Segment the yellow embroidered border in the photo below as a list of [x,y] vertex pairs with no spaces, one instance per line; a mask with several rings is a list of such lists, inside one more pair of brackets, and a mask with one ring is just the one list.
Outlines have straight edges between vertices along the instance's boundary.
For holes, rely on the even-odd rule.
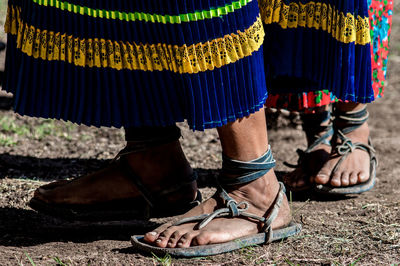
[[5,31],[17,36],[17,48],[29,56],[46,60],[64,61],[83,67],[109,67],[119,70],[123,69],[151,71],[158,71],[167,70],[180,73],[196,73],[222,67],[250,55],[261,47],[264,37],[264,33],[261,19],[258,17],[254,24],[243,32],[239,31],[226,36],[203,43],[194,44],[189,46],[185,45],[181,46],[160,43],[152,44],[133,43],[100,39],[80,39],[73,36],[35,28],[34,26],[28,25],[21,20],[19,7],[10,6],[8,10],[7,19],[5,26]]
[[337,40],[344,43],[351,43],[353,42],[360,45],[364,45],[370,43],[371,39],[370,34],[370,27],[368,17],[364,17],[358,16],[356,19],[353,14],[340,12],[333,6],[324,3],[316,2],[310,2],[305,4],[299,3],[291,3],[288,5],[281,0],[259,0],[259,5],[263,22],[266,24],[278,23],[283,29],[302,27],[313,28],[325,31],[329,33]]

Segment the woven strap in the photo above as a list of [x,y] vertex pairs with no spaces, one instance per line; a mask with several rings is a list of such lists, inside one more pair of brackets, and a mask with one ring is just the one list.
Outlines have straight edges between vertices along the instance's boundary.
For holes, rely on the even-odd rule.
[[[276,166],[276,162],[272,155],[270,147],[268,147],[268,151],[260,157],[254,160],[247,162],[232,159],[224,155],[223,154],[222,174],[218,179],[218,183],[223,186],[227,186],[238,185],[248,183],[253,181],[263,176],[273,168]],[[228,176],[238,176],[234,178]]]

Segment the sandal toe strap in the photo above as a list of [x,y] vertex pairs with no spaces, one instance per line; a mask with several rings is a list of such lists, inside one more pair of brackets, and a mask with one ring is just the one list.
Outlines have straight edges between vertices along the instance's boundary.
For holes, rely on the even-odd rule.
[[297,164],[292,164],[285,161],[283,164],[288,167],[293,168],[297,168],[302,167],[304,162],[307,161],[307,156],[311,153],[312,153],[315,148],[316,147],[321,144],[325,144],[326,145],[331,146],[331,144],[329,138],[333,136],[334,132],[332,125],[331,124],[328,131],[323,135],[317,138],[308,148],[304,150],[300,149],[297,149],[296,152],[298,155],[298,159]]
[[[318,145],[323,144],[331,147],[330,139],[334,134],[333,124],[331,122],[331,111],[325,111],[320,113],[306,114],[302,114],[301,117],[303,124],[303,129],[308,137],[314,140],[305,150],[299,149],[296,151],[298,155],[298,159],[297,164],[293,164],[286,162],[283,164],[291,168],[297,168],[302,167],[305,161],[307,161],[307,157]],[[320,125],[327,122],[330,121],[328,125]],[[324,135],[320,135],[323,131]],[[303,167],[305,169],[308,167]]]
[[[141,195],[146,202],[149,208],[151,209],[164,204],[163,197],[177,192],[184,187],[190,184],[194,181],[197,180],[198,176],[197,172],[193,172],[193,174],[184,182],[178,184],[172,185],[160,191],[155,196],[155,193],[150,191],[143,183],[140,178],[133,170],[127,160],[125,156],[121,156],[118,160],[121,167],[122,173],[134,184]],[[191,203],[197,203],[195,201]]]
[[345,136],[343,132],[341,130],[337,130],[337,136],[342,142],[341,144],[336,146],[335,149],[338,154],[344,156],[342,155],[347,155],[351,153],[356,149],[360,149],[365,151],[369,153],[372,157],[376,152],[371,143],[371,140],[369,139],[368,144],[360,143],[359,142],[353,143],[351,139]]
[[197,216],[192,217],[184,218],[174,223],[173,226],[181,225],[186,223],[199,222],[196,227],[197,229],[201,229],[207,226],[210,222],[216,218],[225,217],[231,217],[229,218],[240,217],[249,218],[257,221],[258,222],[263,223],[263,228],[262,230],[268,234],[268,241],[270,242],[272,238],[272,231],[271,226],[273,222],[277,217],[282,203],[284,198],[285,193],[285,189],[284,185],[280,181],[279,186],[279,191],[269,211],[267,216],[263,217],[247,212],[249,208],[249,203],[244,201],[239,203],[232,199],[224,189],[220,188],[220,196],[225,202],[226,207],[215,210],[212,214],[205,214]]
[[332,172],[333,173],[335,173],[339,168],[343,161],[353,152],[357,149],[363,150],[369,154],[371,160],[373,160],[377,161],[375,154],[376,152],[372,144],[370,137],[368,141],[369,144],[361,143],[357,142],[353,143],[351,139],[347,138],[341,130],[337,130],[338,135],[337,133],[338,138],[340,138],[342,142],[341,144],[336,146],[335,149],[336,153],[341,156],[341,157],[335,166]]

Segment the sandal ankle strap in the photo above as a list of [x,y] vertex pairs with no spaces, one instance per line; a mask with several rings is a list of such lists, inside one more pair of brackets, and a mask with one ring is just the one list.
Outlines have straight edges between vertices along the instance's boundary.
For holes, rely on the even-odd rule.
[[[231,186],[243,184],[251,182],[263,176],[275,167],[276,163],[269,146],[267,152],[258,158],[251,161],[246,162],[232,159],[227,156],[223,155],[222,172],[218,179],[219,185],[226,186]],[[238,175],[238,177],[227,177],[227,175],[235,176]]]
[[[177,226],[187,223],[198,222],[195,229],[201,229],[208,225],[213,219],[221,217],[240,217],[252,219],[263,224],[263,230],[268,236],[268,241],[272,241],[272,234],[271,225],[278,215],[285,193],[285,186],[279,181],[279,190],[275,199],[266,216],[260,216],[253,214],[247,212],[250,206],[248,202],[244,201],[238,203],[229,195],[221,185],[228,186],[243,184],[253,181],[263,176],[274,167],[276,163],[272,155],[270,147],[268,147],[268,151],[260,157],[252,161],[246,162],[234,160],[226,156],[223,157],[223,167],[222,171],[223,175],[217,179],[219,197],[225,202],[225,207],[216,210],[212,213],[181,219],[172,225]],[[239,176],[233,178],[223,177],[224,174],[230,174],[236,175],[239,174]]]
[[[335,119],[334,122],[334,127],[336,131],[340,130],[345,135],[357,129],[363,125],[368,119],[369,117],[369,113],[367,110],[367,106],[365,106],[361,109],[356,111],[351,111],[347,112],[341,111],[336,108],[334,112]],[[339,123],[345,124],[339,127],[338,124],[341,124]]]

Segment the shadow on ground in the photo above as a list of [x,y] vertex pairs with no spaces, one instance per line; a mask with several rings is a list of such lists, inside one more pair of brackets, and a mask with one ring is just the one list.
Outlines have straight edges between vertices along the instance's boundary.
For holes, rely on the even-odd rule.
[[12,97],[4,96],[0,96],[0,110],[11,110],[13,105],[13,99]]
[[[13,105],[13,100],[12,96],[10,96],[0,95],[0,110],[11,110]],[[0,86],[2,85],[4,73],[3,71],[0,71]]]
[[89,159],[69,158],[37,158],[29,156],[13,155],[5,153],[6,154],[0,154],[0,176],[3,177],[19,179],[24,178],[45,181],[51,181],[73,177],[90,172],[105,166],[108,162],[108,160]]
[[0,246],[32,246],[45,243],[56,242],[63,242],[86,243],[101,240],[112,240],[127,241],[132,234],[142,234],[150,228],[153,228],[159,224],[149,221],[104,222],[100,223],[68,222],[51,218],[28,209],[6,208],[0,208],[0,217],[1,221],[0,230]]

